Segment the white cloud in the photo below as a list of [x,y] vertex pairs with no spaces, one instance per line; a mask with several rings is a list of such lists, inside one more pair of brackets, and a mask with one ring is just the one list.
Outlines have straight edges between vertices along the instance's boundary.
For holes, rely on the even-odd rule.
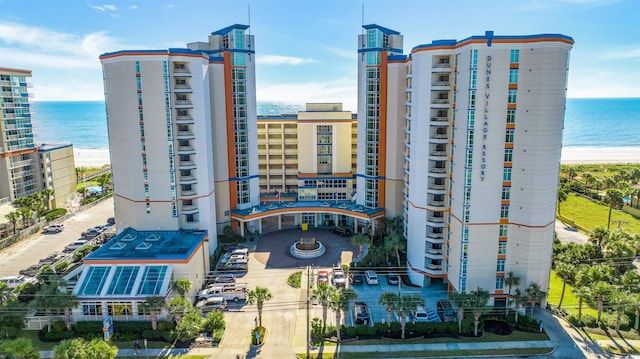
[[574,6],[583,6],[594,7],[605,6],[616,3],[622,2],[628,0],[533,0],[527,3],[523,3],[519,8],[523,10],[528,10],[547,9],[553,7],[567,5]]
[[129,9],[133,10],[137,10],[139,7],[136,5],[131,5],[130,4]]
[[344,111],[351,111],[355,113],[357,110],[357,78],[346,77],[345,78],[323,82],[294,83],[268,84],[262,84],[257,89],[257,100],[261,102],[279,102],[297,104],[303,104],[309,102],[342,102]]
[[597,55],[598,59],[606,60],[629,59],[633,59],[640,60],[640,47],[632,47],[630,48],[623,48],[610,51],[605,51]]
[[580,71],[580,76],[572,77],[572,70],[570,70],[567,97],[572,98],[605,98],[628,97],[637,97],[640,93],[640,77],[636,74],[631,75],[613,71],[601,71],[594,68],[587,68]]
[[348,49],[340,48],[329,46],[325,46],[324,49],[329,52],[337,56],[352,60],[357,60],[358,54],[352,49]]
[[299,65],[309,63],[315,63],[316,61],[312,59],[308,58],[304,58],[288,56],[276,55],[260,54],[256,54],[256,64],[267,65]]
[[117,11],[117,7],[114,5],[109,4],[99,5],[93,5],[89,4],[90,7],[101,12],[113,11],[113,12]]

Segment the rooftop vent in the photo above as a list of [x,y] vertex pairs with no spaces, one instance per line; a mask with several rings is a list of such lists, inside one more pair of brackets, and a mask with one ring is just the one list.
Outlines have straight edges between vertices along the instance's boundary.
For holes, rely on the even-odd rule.
[[160,235],[153,233],[154,234],[150,234],[145,240],[145,241],[150,242],[155,242],[159,241],[162,237]]
[[135,250],[148,250],[152,245],[152,244],[147,242],[143,242],[141,243],[135,247]]
[[121,241],[130,242],[136,239],[138,237],[134,234],[129,233],[125,235],[121,238]]
[[121,250],[126,247],[127,243],[117,242],[116,243],[110,246],[109,249],[114,250]]

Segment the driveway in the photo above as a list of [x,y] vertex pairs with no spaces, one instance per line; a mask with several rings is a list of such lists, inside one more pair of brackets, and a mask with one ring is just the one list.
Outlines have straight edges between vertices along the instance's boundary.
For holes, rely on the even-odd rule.
[[580,232],[574,227],[565,224],[558,219],[556,219],[555,225],[555,229],[557,236],[561,243],[565,244],[571,242],[579,244],[584,244],[588,243],[588,236]]

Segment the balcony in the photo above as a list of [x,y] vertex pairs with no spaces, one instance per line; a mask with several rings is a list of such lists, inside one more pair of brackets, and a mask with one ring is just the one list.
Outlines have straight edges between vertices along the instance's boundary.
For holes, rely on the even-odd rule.
[[439,144],[447,144],[449,141],[448,136],[447,134],[435,133],[430,136],[430,143]]
[[445,202],[443,201],[429,201],[428,203],[428,207],[434,207],[440,209],[444,208],[445,206]]
[[194,133],[191,131],[177,131],[176,138],[180,140],[185,140],[194,139],[195,137]]
[[191,175],[181,175],[179,178],[181,183],[184,184],[192,184],[197,183],[197,181],[195,177]]
[[[444,235],[443,233],[439,233],[431,232],[427,234],[427,237],[432,240],[435,240],[436,243],[444,240]],[[434,242],[434,241],[430,241],[430,242]]]
[[174,66],[173,71],[174,74],[180,74],[184,75],[186,74],[190,74],[190,70],[187,67],[183,66]]
[[427,223],[425,223],[429,226],[437,228],[443,228],[444,226],[444,217],[436,217],[432,216],[427,218]]
[[197,206],[192,204],[193,205],[183,205],[182,208],[182,214],[193,214],[198,212],[198,208]]
[[446,194],[447,189],[446,185],[443,185],[429,184],[427,189],[427,193],[438,194]]
[[195,153],[195,149],[191,146],[179,146],[178,149],[178,153],[181,154],[191,154]]
[[189,115],[177,115],[175,119],[176,124],[193,124],[194,122],[193,118]]
[[425,252],[425,256],[434,259],[442,259],[443,257],[443,250],[438,248],[430,248]]
[[11,98],[13,97],[13,93],[9,91],[3,91],[1,94],[2,97],[7,98]]
[[446,168],[442,168],[434,167],[435,168],[431,168],[428,170],[428,174],[430,177],[439,178],[444,178],[447,176],[447,172]]
[[30,185],[33,185],[37,183],[37,180],[35,179],[29,179],[31,180],[21,181],[14,181],[14,189],[18,189],[26,187]]
[[434,87],[449,87],[451,85],[450,81],[436,81],[432,83],[433,88]]
[[431,264],[427,264],[427,266],[425,268],[432,271],[442,271],[442,264],[437,264],[429,263]]
[[14,169],[20,167],[28,166],[34,163],[34,160],[32,159],[26,159],[28,160],[17,161],[13,162],[10,167],[12,169]]
[[13,108],[17,108],[21,106],[14,104],[16,103],[10,102],[5,102],[1,104],[1,107],[7,109]]
[[192,104],[193,103],[189,100],[176,100],[175,103],[176,108],[180,107],[181,108],[193,107]]
[[179,167],[179,169],[192,169],[196,167],[196,164],[192,161],[179,161],[178,165]]
[[194,190],[192,189],[189,189],[185,190],[181,190],[180,195],[186,197],[194,196],[198,193]]
[[433,150],[435,151],[431,151],[430,150],[429,157],[437,157],[435,158],[443,157],[447,157],[447,151],[437,151]]
[[446,126],[449,124],[449,120],[448,117],[432,117],[430,121],[430,125],[439,126]]

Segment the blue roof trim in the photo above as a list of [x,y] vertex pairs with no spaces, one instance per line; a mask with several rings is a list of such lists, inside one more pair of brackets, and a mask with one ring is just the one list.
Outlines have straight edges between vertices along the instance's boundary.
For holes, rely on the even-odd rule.
[[365,48],[361,49],[358,49],[358,53],[374,52],[385,51],[390,51],[396,53],[402,54],[402,49],[394,48]]
[[369,24],[367,25],[363,25],[363,28],[367,30],[372,29],[377,29],[384,33],[384,34],[391,35],[399,35],[401,34],[397,31],[387,28],[380,26],[376,24]]
[[356,174],[355,177],[359,177],[367,179],[372,179],[377,180],[382,179],[386,179],[386,176],[372,176],[360,174]]
[[136,54],[140,53],[163,54],[169,55],[170,54],[200,55],[206,56],[207,55],[204,51],[198,50],[193,50],[185,48],[171,48],[167,49],[158,50],[160,49],[152,50],[148,49],[132,50],[123,50],[112,52],[104,53],[99,56],[101,57],[119,55]]
[[388,61],[403,61],[407,59],[407,55],[390,55],[392,56],[388,56]]
[[213,32],[212,31],[211,35],[225,35],[227,34],[231,31],[235,29],[245,30],[249,28],[249,25],[235,24]]
[[209,61],[210,63],[214,62],[218,63],[217,62],[223,63],[224,62],[224,58],[222,57],[217,57],[209,56]]
[[255,50],[247,49],[220,49],[218,50],[211,50],[203,51],[204,53],[209,54],[209,55],[222,53],[227,52],[238,52],[250,54],[255,54]]
[[524,40],[531,39],[554,38],[559,38],[568,40],[574,42],[573,38],[569,36],[561,34],[555,34],[549,33],[529,35],[509,35],[495,36],[493,31],[486,31],[484,35],[476,35],[465,38],[461,40],[450,40],[452,39],[436,40],[432,41],[431,44],[424,44],[415,46],[412,50],[443,46],[456,46],[465,42],[473,40],[486,40],[488,46],[492,46],[492,41],[497,40]]
[[259,175],[250,175],[252,176],[240,177],[233,177],[229,178],[229,181],[234,181],[247,180],[257,178],[259,178]]
[[142,52],[153,53],[163,54],[164,53],[168,53],[167,49],[163,50],[155,50],[145,49],[143,50],[122,50],[113,52],[109,52],[101,54],[100,57],[107,56],[117,55],[120,54],[124,55],[129,54]]
[[49,144],[43,143],[38,145],[38,152],[46,152],[58,149],[66,148],[71,147],[74,145],[70,143],[66,144]]
[[185,48],[169,48],[168,51],[171,54],[185,54],[190,55],[194,54],[198,55],[203,54],[201,55],[206,55],[204,51],[198,50],[193,50]]

